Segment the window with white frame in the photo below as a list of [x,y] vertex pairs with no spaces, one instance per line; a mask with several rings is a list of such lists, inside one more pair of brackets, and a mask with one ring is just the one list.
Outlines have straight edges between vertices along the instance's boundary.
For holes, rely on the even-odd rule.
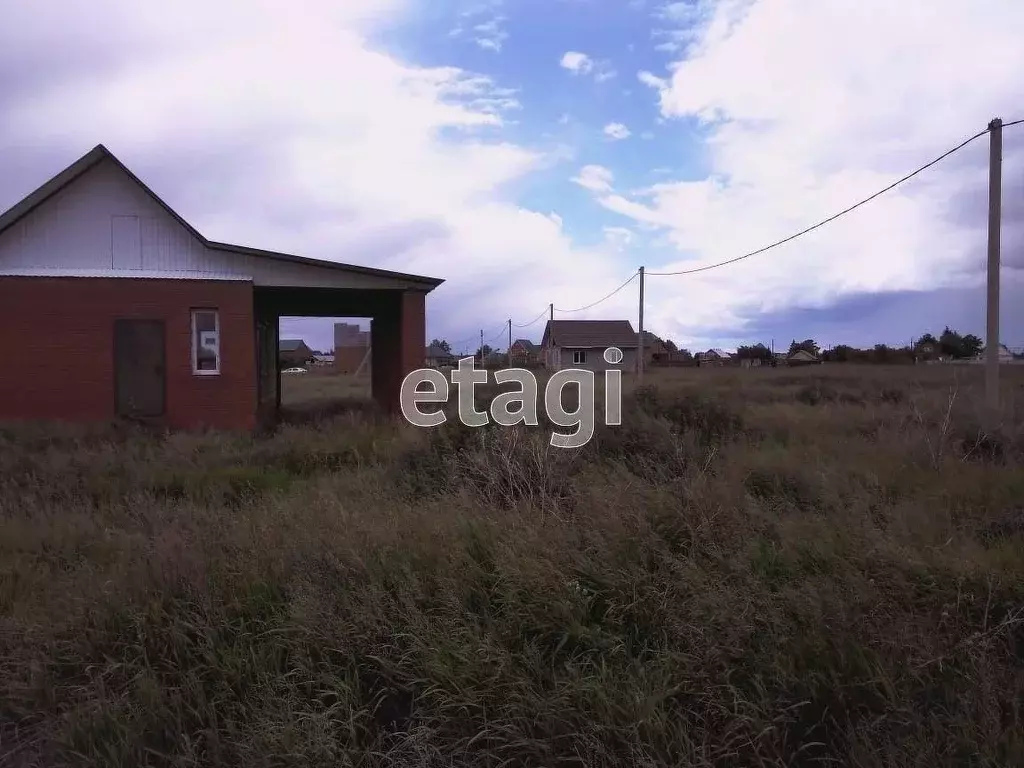
[[586,350],[575,350],[573,353],[573,364],[575,365],[586,364]]
[[217,310],[209,309],[194,309],[192,313],[192,365],[193,373],[197,375],[215,375],[220,373],[220,339],[219,316]]

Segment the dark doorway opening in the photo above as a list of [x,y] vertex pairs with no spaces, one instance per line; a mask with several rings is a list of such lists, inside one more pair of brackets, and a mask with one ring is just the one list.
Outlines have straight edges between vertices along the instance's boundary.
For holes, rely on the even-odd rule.
[[115,378],[115,407],[117,415],[125,418],[144,419],[159,417],[165,415],[166,393],[165,326],[163,320],[123,320],[115,320],[114,335]]

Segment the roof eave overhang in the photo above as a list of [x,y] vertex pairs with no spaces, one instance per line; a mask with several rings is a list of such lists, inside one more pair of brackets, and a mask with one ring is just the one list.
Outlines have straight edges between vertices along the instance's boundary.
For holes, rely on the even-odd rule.
[[443,283],[443,279],[365,267],[224,243],[209,240],[179,214],[102,144],[98,145],[0,215],[0,233],[12,226],[92,168],[104,160],[110,160],[131,179],[167,213],[205,246],[209,249],[306,265],[385,279],[410,284],[406,289],[430,292]]

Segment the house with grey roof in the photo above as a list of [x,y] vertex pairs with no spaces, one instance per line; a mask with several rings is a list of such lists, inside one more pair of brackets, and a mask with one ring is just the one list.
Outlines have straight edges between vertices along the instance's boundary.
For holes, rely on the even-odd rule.
[[796,366],[816,364],[820,364],[822,361],[820,357],[815,355],[804,349],[799,349],[786,357],[786,364],[790,366]]
[[[554,371],[570,368],[581,368],[600,372],[609,369],[635,371],[637,366],[638,337],[629,320],[548,320],[541,342],[543,363],[547,370]],[[617,362],[609,363],[604,356],[605,351],[613,347],[621,351],[621,357]]]
[[697,354],[698,364],[705,367],[710,366],[720,366],[728,364],[734,359],[733,355],[720,348],[712,348]]
[[439,345],[435,344],[425,347],[425,361],[427,366],[436,368],[456,365],[457,361],[454,355],[449,352]]
[[279,341],[279,356],[282,366],[288,367],[304,365],[314,357],[313,350],[308,347],[302,339],[283,339]]

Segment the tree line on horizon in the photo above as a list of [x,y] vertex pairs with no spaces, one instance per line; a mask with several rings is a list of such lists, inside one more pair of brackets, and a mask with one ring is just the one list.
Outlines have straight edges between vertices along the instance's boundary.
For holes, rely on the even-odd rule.
[[[814,339],[797,340],[793,339],[786,353],[786,357],[802,350],[826,362],[857,362],[892,363],[943,358],[954,359],[970,359],[978,356],[984,349],[984,341],[974,334],[962,334],[947,325],[938,337],[926,332],[912,344],[899,347],[877,344],[870,348],[862,348],[841,344],[822,349]],[[771,361],[774,355],[771,349],[763,343],[738,346],[735,355],[736,359]],[[660,343],[680,361],[692,360],[696,353],[684,348],[680,348],[671,340],[664,340],[645,331],[645,336]],[[451,345],[444,339],[433,339],[429,346],[437,346],[452,355]],[[475,354],[486,356],[499,351],[486,344],[476,350]]]

